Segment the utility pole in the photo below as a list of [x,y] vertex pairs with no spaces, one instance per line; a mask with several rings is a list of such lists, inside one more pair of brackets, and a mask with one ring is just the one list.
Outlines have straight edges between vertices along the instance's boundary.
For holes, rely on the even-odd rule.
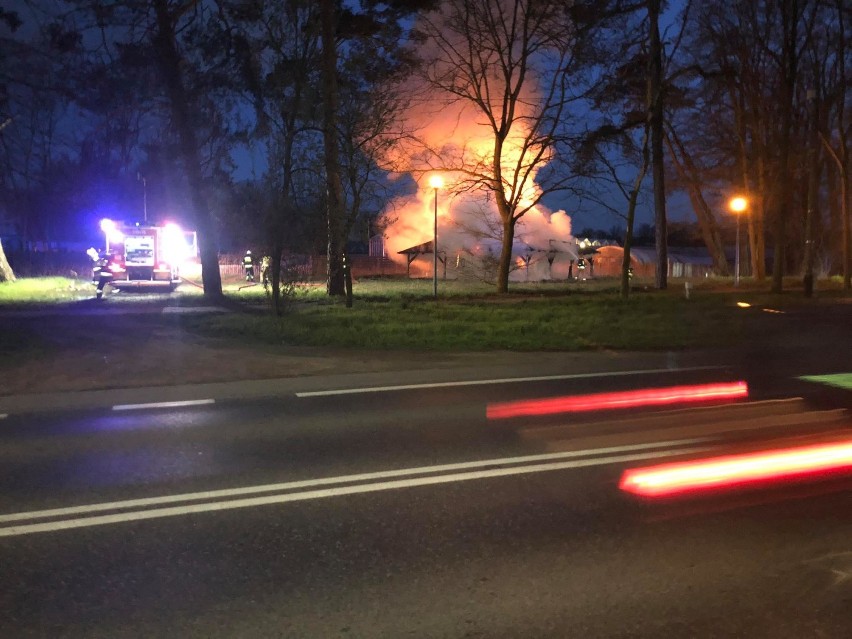
[[143,220],[147,225],[147,199],[146,178],[141,173],[137,172],[137,181],[141,181],[143,185]]

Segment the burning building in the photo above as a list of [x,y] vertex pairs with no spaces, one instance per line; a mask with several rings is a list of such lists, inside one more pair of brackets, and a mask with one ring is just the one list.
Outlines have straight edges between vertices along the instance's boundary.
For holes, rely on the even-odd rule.
[[[423,276],[431,273],[431,260],[416,258],[420,255],[433,254],[433,237],[436,223],[439,265],[451,278],[469,276],[489,281],[494,279],[502,243],[502,226],[493,194],[485,187],[472,188],[461,171],[442,170],[446,188],[435,188],[426,183],[429,172],[418,167],[418,158],[412,157],[409,162],[421,179],[415,193],[392,203],[385,215],[384,245],[387,256],[396,261],[406,263],[411,274]],[[516,223],[512,247],[512,281],[533,281],[568,278],[570,261],[578,259],[577,246],[571,232],[571,218],[564,210],[551,211],[539,201],[541,192],[532,174],[519,204],[527,211]],[[490,163],[492,141],[473,115],[465,125],[465,108],[455,104],[455,117],[433,117],[428,128],[435,135],[452,141],[443,143],[442,152],[446,156],[474,158],[478,165]],[[507,173],[520,160],[504,150]]]
[[[438,273],[441,278],[491,281],[495,278],[501,249],[501,238],[494,232],[487,210],[474,194],[466,194],[456,202],[449,201],[443,209],[439,200],[437,220],[438,230]],[[578,245],[571,235],[570,218],[562,211],[551,213],[542,207],[535,207],[518,223],[513,243],[511,281],[565,280],[569,277],[572,263],[579,258]],[[432,235],[434,228],[434,194],[430,208],[427,196],[404,207],[396,222],[386,230],[387,256],[400,262],[404,258],[409,275],[426,277],[432,274],[435,250]],[[417,208],[425,212],[418,215]]]

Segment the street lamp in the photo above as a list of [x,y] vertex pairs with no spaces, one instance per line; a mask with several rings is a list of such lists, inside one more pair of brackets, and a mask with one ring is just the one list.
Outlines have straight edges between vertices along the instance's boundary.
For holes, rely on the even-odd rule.
[[744,197],[739,196],[732,198],[729,202],[729,209],[735,214],[736,220],[736,240],[735,263],[735,286],[739,286],[740,276],[740,215],[747,210],[748,202]]
[[444,187],[444,183],[443,178],[439,175],[432,175],[429,180],[429,184],[434,190],[434,215],[433,238],[433,297],[437,300],[437,275],[438,253],[437,237],[438,193],[439,189]]

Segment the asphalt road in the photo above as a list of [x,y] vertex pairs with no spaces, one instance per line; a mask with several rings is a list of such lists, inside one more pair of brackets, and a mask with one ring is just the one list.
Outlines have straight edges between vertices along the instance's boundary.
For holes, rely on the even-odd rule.
[[[847,637],[852,629],[852,496],[847,476],[659,501],[628,496],[617,487],[624,469],[672,461],[849,438],[848,392],[797,380],[799,372],[842,372],[843,348],[821,362],[810,358],[808,349],[767,352],[757,341],[749,347],[772,365],[757,366],[748,357],[729,366],[610,375],[603,371],[544,380],[442,386],[439,378],[408,389],[343,388],[339,380],[313,380],[309,390],[168,407],[103,406],[9,414],[0,424],[0,637],[685,637]],[[509,418],[488,418],[488,406],[572,395],[736,381],[749,382],[749,401],[672,405]],[[403,377],[386,376],[381,386],[391,387]]]

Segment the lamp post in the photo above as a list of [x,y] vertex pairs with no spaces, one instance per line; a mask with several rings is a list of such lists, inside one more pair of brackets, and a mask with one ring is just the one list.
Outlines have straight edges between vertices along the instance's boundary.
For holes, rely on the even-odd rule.
[[443,178],[439,175],[434,175],[430,177],[429,184],[434,190],[434,215],[433,238],[433,297],[437,300],[437,276],[438,254],[437,236],[438,194],[439,189],[443,187],[444,183]]
[[748,202],[744,197],[738,196],[731,199],[729,203],[730,210],[735,214],[736,220],[736,239],[735,262],[735,286],[739,286],[740,278],[740,215],[747,210]]
[[146,225],[147,223],[147,190],[146,177],[139,172],[137,172],[137,181],[141,181],[143,185],[143,218]]

